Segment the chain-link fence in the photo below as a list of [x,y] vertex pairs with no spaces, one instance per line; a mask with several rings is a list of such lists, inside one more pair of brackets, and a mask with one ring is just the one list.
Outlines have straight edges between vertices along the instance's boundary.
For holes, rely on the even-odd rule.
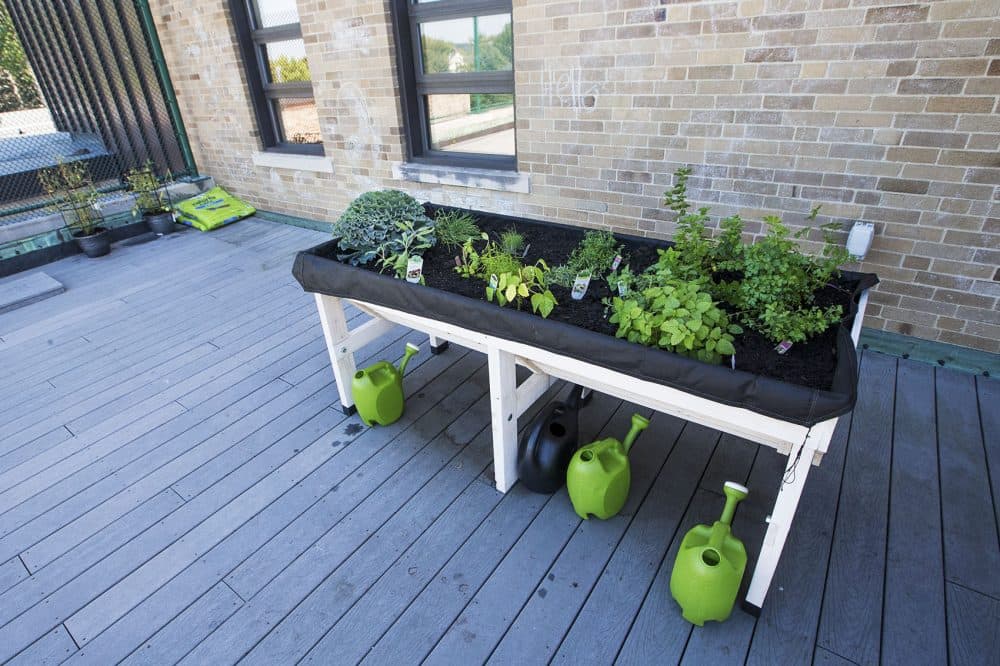
[[101,191],[112,192],[121,189],[123,172],[150,162],[159,174],[194,175],[194,168],[150,16],[147,0],[4,0],[0,5],[0,227],[43,213],[54,202],[43,193],[38,178],[39,170],[61,161],[81,161]]

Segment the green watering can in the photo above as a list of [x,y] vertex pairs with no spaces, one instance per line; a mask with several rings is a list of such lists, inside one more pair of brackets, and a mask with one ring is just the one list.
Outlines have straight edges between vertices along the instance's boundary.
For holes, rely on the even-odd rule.
[[727,499],[721,518],[710,527],[704,524],[695,526],[685,535],[676,558],[670,581],[670,593],[682,608],[684,619],[701,627],[706,620],[724,621],[729,617],[735,602],[747,562],[747,556],[744,544],[731,533],[731,524],[737,504],[748,496],[748,488],[733,482],[726,482],[724,489]]
[[404,410],[403,377],[407,365],[411,357],[419,352],[419,348],[411,343],[407,343],[405,352],[398,369],[386,361],[379,361],[355,373],[352,383],[352,394],[358,414],[366,425],[372,426],[376,423],[385,426],[393,423],[400,418]]
[[617,514],[625,504],[629,491],[631,479],[628,452],[641,431],[649,425],[649,420],[638,414],[633,414],[629,431],[623,443],[613,438],[598,440],[579,449],[571,459],[567,473],[567,487],[575,512],[585,520],[592,514],[602,519],[607,519]]

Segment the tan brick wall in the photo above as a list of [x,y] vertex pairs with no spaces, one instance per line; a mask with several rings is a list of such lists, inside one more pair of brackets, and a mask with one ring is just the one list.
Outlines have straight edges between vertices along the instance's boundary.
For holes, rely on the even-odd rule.
[[254,166],[250,157],[259,145],[225,0],[153,0],[152,5],[200,169],[261,208],[325,219],[334,218],[355,195],[372,188],[396,187],[433,201],[668,238],[673,227],[660,199],[678,165],[695,166],[694,195],[720,215],[738,212],[753,221],[774,212],[797,226],[815,203],[824,205],[818,222],[868,220],[878,225],[874,248],[861,268],[882,276],[867,325],[1000,353],[1000,187],[1000,0],[947,0],[903,3],[884,0],[747,0],[714,2],[673,0],[514,0],[518,165],[531,179],[530,195],[409,183],[393,179],[393,167],[405,156],[388,11],[383,1],[298,0],[326,151],[336,168],[333,176]]

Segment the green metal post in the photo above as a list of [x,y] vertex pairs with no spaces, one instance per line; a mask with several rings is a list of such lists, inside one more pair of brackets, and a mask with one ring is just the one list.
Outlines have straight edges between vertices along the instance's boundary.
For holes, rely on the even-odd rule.
[[164,94],[168,112],[176,131],[179,145],[184,163],[189,176],[198,176],[197,169],[186,132],[175,93],[166,64],[150,8],[148,0],[135,0],[135,4],[150,47],[152,59]]
[[[478,17],[474,15],[473,20],[474,33],[473,37],[474,53],[474,71],[476,72],[480,71],[480,51],[479,42]],[[480,112],[481,99],[480,95],[474,94],[472,98],[473,104],[472,112]]]

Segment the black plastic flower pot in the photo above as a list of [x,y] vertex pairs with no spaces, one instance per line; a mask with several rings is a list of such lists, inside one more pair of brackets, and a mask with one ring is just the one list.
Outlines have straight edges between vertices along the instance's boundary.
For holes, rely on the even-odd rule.
[[175,226],[172,212],[167,212],[152,214],[147,214],[145,218],[152,231],[159,235],[163,235],[173,233]]
[[73,235],[80,247],[86,255],[91,258],[97,258],[108,254],[111,249],[111,239],[107,230],[103,228],[97,227],[92,234],[84,235],[77,231]]

